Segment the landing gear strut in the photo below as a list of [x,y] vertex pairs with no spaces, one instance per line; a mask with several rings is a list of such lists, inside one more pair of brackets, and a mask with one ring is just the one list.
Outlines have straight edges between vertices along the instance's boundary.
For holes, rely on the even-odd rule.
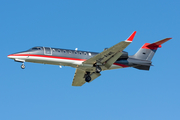
[[85,80],[86,82],[90,82],[91,80],[90,72],[87,72],[85,76]]
[[24,69],[25,69],[25,67],[24,63],[22,63],[21,68]]

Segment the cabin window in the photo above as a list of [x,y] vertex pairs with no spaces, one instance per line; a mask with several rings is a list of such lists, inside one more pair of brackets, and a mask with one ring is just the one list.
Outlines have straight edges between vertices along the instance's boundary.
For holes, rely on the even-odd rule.
[[89,56],[91,56],[91,53],[89,53]]
[[74,53],[75,54],[77,54],[76,50]]
[[61,50],[58,50],[58,52],[61,52]]
[[87,55],[86,51],[85,53],[84,51],[84,55]]
[[54,53],[55,51],[55,49],[51,49],[53,50]]
[[62,51],[65,53],[66,53],[66,50]]
[[69,54],[73,53],[71,52],[73,51],[69,51]]
[[80,55],[83,53],[79,52]]

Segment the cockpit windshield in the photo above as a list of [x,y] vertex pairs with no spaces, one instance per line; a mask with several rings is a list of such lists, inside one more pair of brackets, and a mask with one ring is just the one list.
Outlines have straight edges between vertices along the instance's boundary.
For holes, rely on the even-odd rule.
[[42,47],[34,47],[29,50],[42,50]]

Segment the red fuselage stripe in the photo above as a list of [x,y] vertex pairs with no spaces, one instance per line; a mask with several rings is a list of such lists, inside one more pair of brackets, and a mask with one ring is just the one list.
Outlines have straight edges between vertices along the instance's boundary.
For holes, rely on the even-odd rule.
[[123,67],[129,67],[127,65],[116,63],[112,63],[115,65],[116,65]]
[[[12,54],[7,56],[30,56],[37,57],[50,58],[62,59],[71,60],[84,61],[86,61],[86,59],[70,58],[66,57],[64,57],[52,56],[46,55],[42,55],[28,54]],[[113,64],[119,66],[124,67],[129,67],[127,65],[116,63]]]
[[64,57],[52,56],[46,55],[42,55],[28,54],[12,54],[8,56],[27,56],[38,57],[51,58],[61,59],[72,60],[85,61],[86,59],[70,58],[66,57]]

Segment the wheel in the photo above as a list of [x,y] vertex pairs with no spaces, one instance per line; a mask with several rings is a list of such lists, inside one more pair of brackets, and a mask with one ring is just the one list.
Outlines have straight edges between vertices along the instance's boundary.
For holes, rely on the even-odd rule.
[[25,65],[23,63],[21,66],[22,69],[25,69]]
[[97,66],[96,67],[96,73],[100,73],[102,71],[101,67]]
[[86,82],[90,82],[91,81],[91,77],[89,76],[88,75],[85,79]]

